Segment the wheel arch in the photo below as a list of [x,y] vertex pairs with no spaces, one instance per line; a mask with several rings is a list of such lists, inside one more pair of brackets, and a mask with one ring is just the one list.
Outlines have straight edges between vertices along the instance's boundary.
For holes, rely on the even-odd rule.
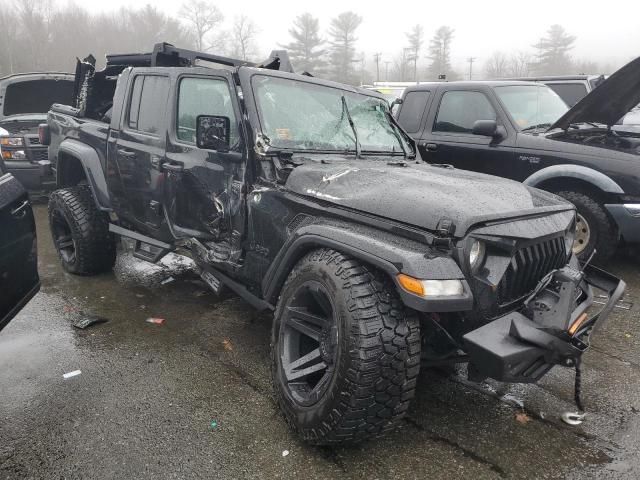
[[56,181],[59,188],[70,187],[77,185],[84,181],[88,184],[91,190],[93,198],[99,210],[104,211],[112,211],[106,179],[99,154],[94,148],[73,139],[67,139],[61,143],[58,151]]
[[[430,247],[422,245],[420,250],[411,248],[409,245],[405,248],[399,246],[397,242],[391,243],[376,236],[342,226],[328,225],[310,225],[298,229],[279,251],[262,283],[263,298],[268,302],[275,303],[289,274],[298,261],[311,251],[320,248],[330,248],[348,255],[385,273],[396,287],[405,305],[420,311],[460,311],[472,309],[473,299],[463,273],[452,257],[443,254],[425,255],[425,251]],[[397,277],[400,272],[420,279],[461,279],[465,285],[466,291],[464,297],[447,300],[427,300],[408,293],[400,288]]]
[[625,193],[622,189],[616,182],[606,175],[596,170],[583,166],[566,164],[568,165],[556,165],[542,169],[528,177],[523,183],[526,185],[555,193],[568,190],[576,190],[597,196],[600,201],[605,203],[611,197]]

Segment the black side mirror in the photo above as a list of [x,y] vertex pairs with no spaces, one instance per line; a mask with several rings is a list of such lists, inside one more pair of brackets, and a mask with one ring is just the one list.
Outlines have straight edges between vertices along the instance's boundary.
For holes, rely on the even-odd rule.
[[224,153],[229,151],[230,147],[230,117],[222,116],[198,115],[196,119],[196,143],[198,148],[213,150]]
[[473,125],[472,130],[472,134],[486,136],[490,137],[494,137],[498,136],[498,126],[496,120],[477,120]]

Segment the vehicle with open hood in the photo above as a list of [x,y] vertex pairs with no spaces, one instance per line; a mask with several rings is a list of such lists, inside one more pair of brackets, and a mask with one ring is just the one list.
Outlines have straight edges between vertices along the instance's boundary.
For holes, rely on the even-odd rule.
[[620,119],[640,102],[640,58],[633,61],[612,75],[570,109],[552,89],[540,83],[513,81],[494,81],[431,83],[408,88],[404,93],[397,116],[399,122],[415,140],[424,159],[433,164],[450,164],[456,167],[505,177],[558,194],[576,205],[578,213],[574,251],[583,261],[595,254],[596,261],[603,263],[612,256],[621,240],[632,245],[640,242],[640,131],[614,128]]
[[46,121],[46,115],[53,103],[71,103],[73,90],[73,75],[60,73],[26,73],[0,78],[0,153],[8,170],[31,192],[45,192],[55,184],[48,157],[47,147],[40,144],[38,137],[38,125]]
[[[555,365],[579,368],[579,359],[588,346],[590,331],[605,319],[624,289],[624,283],[597,268],[580,264],[572,252],[575,230],[575,207],[558,197],[514,181],[423,162],[414,142],[395,121],[382,94],[293,73],[285,52],[274,52],[266,62],[255,64],[158,44],[150,54],[108,55],[105,70],[96,71],[92,57],[78,64],[74,106],[54,105],[40,133],[56,164],[58,188],[49,198],[49,219],[54,242],[65,270],[85,276],[109,270],[114,264],[117,236],[135,240],[135,255],[153,263],[172,250],[192,256],[211,290],[230,289],[258,309],[273,311],[271,345],[273,382],[278,403],[291,426],[307,441],[318,444],[358,441],[386,432],[402,418],[414,394],[421,366],[468,361],[471,379],[491,377],[506,382],[536,382]],[[610,297],[601,313],[591,312],[595,287]]]

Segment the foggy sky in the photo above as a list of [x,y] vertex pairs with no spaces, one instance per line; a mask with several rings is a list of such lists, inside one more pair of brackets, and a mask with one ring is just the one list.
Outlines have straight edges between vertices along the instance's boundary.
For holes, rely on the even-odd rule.
[[[365,17],[358,31],[358,51],[366,51],[366,62],[371,69],[373,52],[383,52],[383,60],[392,60],[407,43],[404,32],[417,22],[424,26],[427,41],[439,26],[448,25],[456,29],[452,50],[453,67],[465,73],[468,68],[466,58],[472,56],[477,58],[478,69],[493,51],[534,50],[530,47],[536,43],[550,25],[557,23],[565,27],[568,33],[578,37],[572,54],[574,58],[621,65],[640,54],[640,0],[621,0],[614,2],[587,0],[568,2],[545,0],[522,1],[495,0],[480,3],[476,0],[412,1],[405,0],[360,2],[339,0],[323,0],[311,2],[288,0],[246,0],[238,1],[215,2],[225,15],[225,24],[229,24],[234,15],[243,14],[250,16],[260,27],[258,42],[259,50],[263,54],[290,40],[288,31],[295,16],[308,11],[320,19],[322,31],[327,28],[331,17],[345,10],[352,10]],[[114,10],[122,6],[141,7],[149,3],[166,12],[175,15],[180,7],[180,0],[82,0],[79,4],[93,12]],[[426,66],[426,48],[419,63]]]

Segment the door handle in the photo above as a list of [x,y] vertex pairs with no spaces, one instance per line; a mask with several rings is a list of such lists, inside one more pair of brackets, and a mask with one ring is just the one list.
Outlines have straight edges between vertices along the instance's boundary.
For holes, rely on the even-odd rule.
[[160,168],[161,172],[163,170],[173,172],[182,172],[184,169],[184,164],[181,162],[177,162],[173,161],[171,162],[167,162],[160,164]]
[[434,143],[426,143],[425,146],[426,150],[429,151],[436,151],[438,147],[438,145]]
[[12,216],[17,217],[15,218],[21,219],[25,216],[27,211],[26,209],[29,205],[29,200],[24,200],[21,204],[10,212]]
[[117,153],[123,157],[131,158],[136,156],[136,152],[125,149],[119,149],[118,148]]

